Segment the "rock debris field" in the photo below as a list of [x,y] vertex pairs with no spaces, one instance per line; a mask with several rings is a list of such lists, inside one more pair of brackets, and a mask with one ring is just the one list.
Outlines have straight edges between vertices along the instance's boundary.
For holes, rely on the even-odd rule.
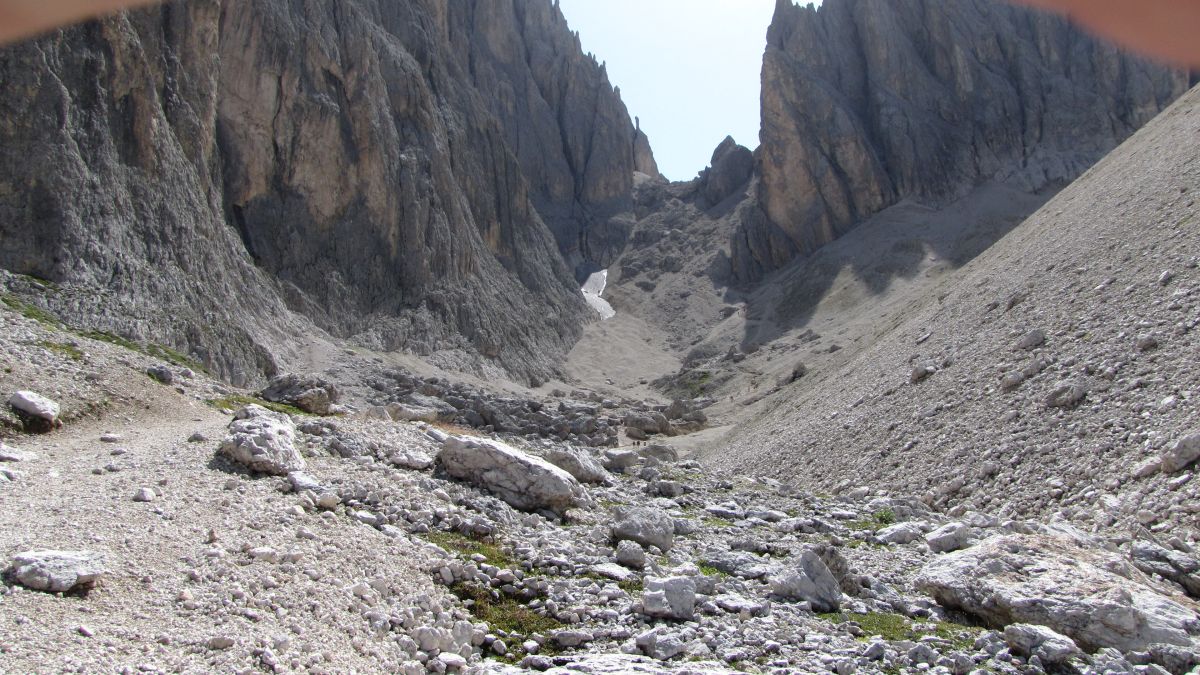
[[[0,599],[0,668],[7,672],[526,672],[1001,672],[1187,672],[1200,664],[1200,616],[1190,595],[1200,591],[1200,559],[1178,538],[1147,533],[1123,549],[1063,523],[1006,520],[974,510],[949,517],[916,500],[856,488],[832,498],[777,481],[710,471],[672,448],[668,436],[596,446],[517,432],[500,434],[434,421],[395,420],[383,405],[339,403],[337,389],[314,377],[280,378],[263,393],[290,405],[235,392],[190,368],[6,310],[1,314],[5,386],[12,390],[0,467],[0,545],[7,562]],[[413,411],[394,403],[398,418]]]

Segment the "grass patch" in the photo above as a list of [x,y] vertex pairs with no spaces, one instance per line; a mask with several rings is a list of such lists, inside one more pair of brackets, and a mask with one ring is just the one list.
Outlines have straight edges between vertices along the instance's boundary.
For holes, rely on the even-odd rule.
[[60,354],[76,361],[82,361],[84,357],[84,353],[79,348],[72,344],[47,341],[41,341],[36,344],[41,347],[53,352]]
[[36,321],[49,327],[56,328],[60,327],[60,322],[58,318],[49,312],[22,300],[14,295],[8,293],[0,294],[0,301],[9,308],[25,317]]
[[895,513],[890,509],[882,509],[872,514],[869,517],[849,522],[845,525],[852,530],[870,530],[874,531],[894,524],[896,521]]
[[273,411],[289,415],[312,416],[308,413],[291,405],[272,402],[249,396],[235,394],[217,399],[210,399],[205,402],[216,408],[237,410],[247,405],[258,405]]
[[702,562],[698,564],[699,571],[704,575],[710,577],[717,577],[724,578],[729,576],[728,574],[705,562]]
[[[529,636],[535,633],[547,635],[566,625],[556,619],[539,615],[528,607],[511,598],[503,597],[495,598],[489,590],[475,584],[459,583],[449,589],[464,602],[469,601],[469,610],[474,617],[485,623],[492,629]],[[552,641],[547,641],[542,652],[545,656],[553,646]]]
[[706,516],[702,518],[702,522],[706,525],[711,527],[724,528],[732,527],[733,523],[726,519],[713,516]]
[[964,625],[952,622],[934,622],[932,631],[917,629],[909,619],[901,615],[886,613],[854,614],[849,613],[818,614],[819,618],[837,624],[853,621],[866,633],[859,641],[865,641],[872,636],[879,636],[888,641],[918,641],[924,637],[932,635],[951,643],[955,649],[971,649],[983,628]]
[[183,367],[199,372],[208,372],[204,366],[183,354],[165,346],[154,344],[143,345],[139,343],[108,332],[91,330],[78,333],[83,337],[108,343],[170,363],[179,367]]
[[622,590],[632,595],[636,593],[640,593],[643,589],[643,580],[637,576],[617,583],[618,587]]
[[477,538],[455,532],[445,531],[433,531],[423,535],[425,539],[449,551],[458,553],[468,557],[477,554],[481,555],[491,564],[501,568],[514,569],[519,568],[519,563],[509,555],[493,540],[485,538]]

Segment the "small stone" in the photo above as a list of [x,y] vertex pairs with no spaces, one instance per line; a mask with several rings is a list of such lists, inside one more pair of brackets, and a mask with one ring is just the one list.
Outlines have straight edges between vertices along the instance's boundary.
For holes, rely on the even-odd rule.
[[1196,431],[1175,441],[1163,454],[1161,458],[1161,468],[1164,473],[1174,473],[1184,469],[1200,458],[1200,431]]
[[174,381],[174,374],[170,369],[162,365],[156,365],[147,368],[146,373],[150,378],[164,385],[171,385]]
[[207,442],[208,440],[207,436],[200,432],[195,432],[188,437],[188,442],[193,443],[198,443]]
[[235,642],[232,638],[225,636],[217,636],[209,639],[207,643],[208,648],[214,650],[223,650],[228,649],[234,646]]
[[154,501],[157,495],[152,488],[142,487],[135,494],[132,501],[139,502],[150,502]]
[[94,631],[89,627],[85,625],[79,625],[76,629],[81,636],[89,638],[94,636]]
[[1057,383],[1046,397],[1044,402],[1047,408],[1067,408],[1073,406],[1081,401],[1086,397],[1089,388],[1086,382],[1079,380],[1065,380]]
[[646,563],[646,556],[643,547],[639,544],[630,540],[622,540],[617,544],[616,553],[616,559],[618,563],[626,567],[639,570],[644,568]]
[[1021,350],[1032,350],[1044,344],[1046,340],[1045,332],[1039,329],[1035,329],[1021,338],[1016,345],[1016,349]]
[[100,441],[104,443],[117,443],[124,439],[121,435],[113,433],[106,433],[100,436]]
[[18,553],[13,559],[9,572],[13,579],[22,585],[35,590],[59,593],[80,589],[87,590],[93,587],[107,572],[104,555],[85,551],[65,551],[43,550]]
[[19,450],[16,448],[0,443],[0,463],[5,462],[10,462],[14,463],[19,462],[33,461],[37,459],[37,455],[33,453]]
[[1169,285],[1174,278],[1174,273],[1170,270],[1164,270],[1158,278],[1157,283],[1161,286],[1165,286]]

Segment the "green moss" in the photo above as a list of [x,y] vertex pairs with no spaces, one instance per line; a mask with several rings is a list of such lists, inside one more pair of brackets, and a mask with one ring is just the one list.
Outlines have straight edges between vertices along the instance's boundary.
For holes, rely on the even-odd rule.
[[728,577],[728,574],[705,562],[698,563],[699,570],[703,575],[711,577]]
[[24,301],[12,294],[4,293],[0,295],[0,300],[5,306],[27,318],[34,320],[49,327],[56,328],[60,327],[60,322],[58,318],[49,312]]
[[617,583],[618,587],[627,593],[632,594],[640,593],[643,589],[643,580],[638,577],[633,577],[631,578]]
[[76,361],[83,361],[84,354],[79,348],[74,345],[66,343],[61,343],[49,341],[42,341],[37,344],[48,350],[65,356]]
[[864,631],[863,641],[872,636],[878,636],[888,641],[917,641],[926,636],[933,635],[950,643],[957,649],[971,649],[975,641],[984,628],[968,626],[952,622],[936,622],[932,631],[914,629],[913,623],[907,618],[898,614],[880,613],[860,614],[830,613],[817,615],[821,619],[838,624],[853,621]]
[[[490,590],[474,584],[460,583],[451,587],[451,591],[463,601],[469,601],[469,610],[474,617],[484,622],[492,629],[528,636],[536,633],[549,634],[566,625],[553,618],[540,615],[513,599],[504,596],[496,597]],[[542,654],[551,655],[545,650],[554,648],[548,641]]]
[[449,551],[458,553],[468,557],[477,554],[482,555],[489,563],[498,567],[511,569],[519,567],[519,563],[504,551],[498,543],[491,539],[470,536],[455,532],[445,531],[434,531],[421,535],[427,540]]
[[308,413],[291,405],[272,402],[249,396],[234,394],[222,398],[206,400],[208,404],[219,409],[239,409],[247,405],[258,405],[273,411],[289,415],[312,416]]
[[701,519],[706,526],[721,528],[728,528],[734,524],[730,521],[723,518],[708,516]]

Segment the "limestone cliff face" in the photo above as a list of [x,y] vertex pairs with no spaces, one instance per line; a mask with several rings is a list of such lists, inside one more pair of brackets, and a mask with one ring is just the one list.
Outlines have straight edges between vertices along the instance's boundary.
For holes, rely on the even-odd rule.
[[198,353],[223,374],[242,380],[273,368],[272,350],[311,323],[381,348],[408,348],[420,352],[467,348],[533,380],[549,375],[588,317],[570,268],[603,264],[630,208],[636,130],[600,66],[584,54],[551,0],[345,0],[328,4],[291,0],[186,0],[89,24],[0,52],[0,243],[0,267],[98,291],[76,294],[56,308],[80,322],[166,342]]
[[753,278],[832,240],[871,215],[908,197],[938,205],[985,181],[999,180],[1033,191],[1070,182],[1187,89],[1187,75],[1142,62],[1093,39],[1058,18],[994,0],[827,0],[817,9],[779,0],[769,33],[763,69],[760,186],[758,197],[763,213],[740,232],[734,268]]

